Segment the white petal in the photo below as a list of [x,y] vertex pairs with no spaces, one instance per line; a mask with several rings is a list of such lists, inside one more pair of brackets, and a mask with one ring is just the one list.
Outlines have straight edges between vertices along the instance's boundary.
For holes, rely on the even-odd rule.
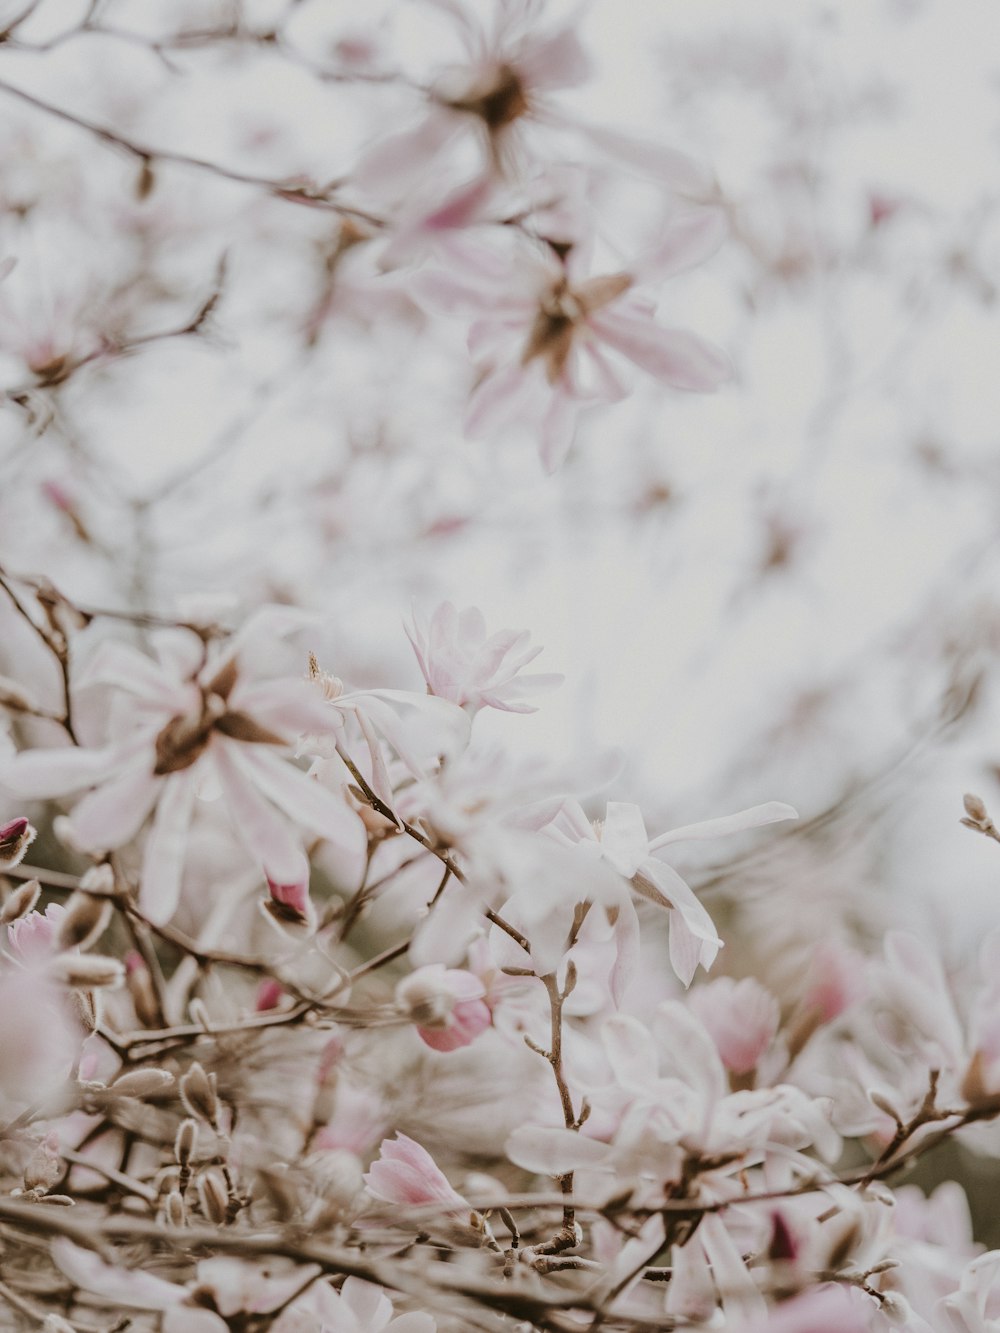
[[641,812],[638,806],[628,803],[608,802],[605,820],[600,836],[601,847],[606,858],[617,871],[629,879],[633,877],[648,854],[648,837]]
[[162,925],[173,916],[179,900],[188,834],[194,805],[196,780],[192,770],[172,775],[165,783],[152,828],[146,842],[139,896],[139,907],[154,924]]
[[105,852],[124,845],[138,832],[157,800],[164,779],[152,773],[153,755],[145,752],[121,770],[115,777],[84,797],[75,807],[70,821],[75,839],[81,846],[94,851]]
[[21,752],[0,773],[0,785],[11,794],[26,800],[55,798],[97,784],[121,765],[120,752],[109,749],[94,750],[68,746]]
[[798,819],[798,812],[789,805],[779,802],[769,802],[726,816],[716,818],[677,828],[662,834],[650,842],[649,850],[654,852],[672,843],[684,840],[699,840],[720,837],[776,822]]
[[106,1303],[147,1310],[166,1310],[186,1299],[186,1288],[156,1277],[139,1269],[131,1270],[115,1267],[105,1262],[96,1254],[75,1244],[66,1238],[58,1237],[51,1242],[51,1254],[57,1265],[73,1283],[83,1289],[101,1295]]
[[223,745],[232,760],[264,796],[298,825],[353,852],[366,837],[360,817],[349,807],[341,796],[325,787],[265,747],[237,743]]
[[564,1128],[525,1125],[518,1128],[509,1137],[506,1144],[506,1155],[516,1165],[542,1175],[559,1176],[579,1168],[601,1166],[607,1159],[610,1151],[607,1145]]

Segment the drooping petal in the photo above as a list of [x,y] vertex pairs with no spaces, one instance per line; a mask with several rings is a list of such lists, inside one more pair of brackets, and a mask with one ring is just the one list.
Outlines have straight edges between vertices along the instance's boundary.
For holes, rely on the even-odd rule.
[[505,1151],[510,1161],[523,1168],[541,1175],[558,1176],[580,1168],[601,1166],[608,1158],[609,1150],[607,1145],[565,1128],[524,1125],[514,1130],[507,1140]]

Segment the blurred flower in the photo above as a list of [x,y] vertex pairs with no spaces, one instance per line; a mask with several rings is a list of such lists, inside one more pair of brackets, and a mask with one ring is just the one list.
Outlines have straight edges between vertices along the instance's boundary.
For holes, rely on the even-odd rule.
[[557,674],[535,674],[520,676],[520,671],[543,651],[541,647],[528,648],[529,631],[502,630],[488,637],[484,616],[475,606],[458,612],[451,602],[443,602],[427,620],[414,615],[413,625],[405,627],[431,695],[450,700],[472,714],[487,706],[505,711],[526,713],[536,711],[533,705],[524,702],[524,695],[556,688],[564,678]]
[[459,969],[446,969],[443,964],[429,964],[417,969],[398,983],[395,994],[397,1007],[416,1025],[417,1033],[425,1044],[439,1051],[450,1051],[468,1045],[491,1025],[491,1012],[485,1001],[485,987],[480,979],[470,972]]
[[369,1192],[377,1198],[390,1203],[416,1205],[434,1203],[454,1205],[455,1209],[468,1210],[470,1206],[452,1187],[426,1150],[414,1141],[398,1131],[395,1138],[382,1141],[378,1158],[374,1161],[364,1179]]
[[737,1075],[746,1075],[754,1069],[776,1034],[780,1017],[778,1000],[763,986],[750,976],[737,981],[729,977],[721,977],[693,990],[690,997],[690,1006],[710,1034],[727,1069]]

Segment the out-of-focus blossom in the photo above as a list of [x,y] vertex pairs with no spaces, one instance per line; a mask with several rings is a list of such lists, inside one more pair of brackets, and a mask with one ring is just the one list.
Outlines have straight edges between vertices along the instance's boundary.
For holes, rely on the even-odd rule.
[[630,391],[615,362],[628,361],[672,388],[704,392],[714,390],[729,378],[732,370],[725,355],[690,331],[662,326],[655,318],[657,301],[642,287],[700,263],[719,246],[725,231],[719,211],[705,208],[678,218],[658,247],[627,270],[593,276],[588,273],[584,247],[547,244],[519,247],[513,256],[467,239],[451,246],[449,267],[421,274],[413,289],[436,309],[469,314],[474,320],[469,333],[469,348],[480,375],[466,414],[466,430],[472,436],[489,435],[528,421],[538,433],[540,458],[549,473],[558,467],[571,447],[580,410],[620,400]]
[[19,970],[7,969],[0,977],[0,1010],[5,1016],[0,1028],[0,1101],[27,1104],[43,1101],[57,1091],[69,1075],[73,1058],[79,1051],[84,1032],[73,1011],[69,995],[42,968],[31,967]]
[[411,1205],[438,1203],[450,1205],[455,1210],[469,1210],[469,1205],[451,1186],[428,1152],[416,1142],[399,1132],[394,1139],[385,1139],[381,1145],[379,1156],[372,1164],[364,1179],[369,1192],[375,1197],[386,1202]]
[[61,903],[49,903],[44,913],[33,911],[8,925],[8,940],[12,952],[25,963],[35,963],[53,956],[58,950],[58,934],[66,909]]
[[289,626],[289,617],[263,612],[252,619],[220,655],[203,664],[201,644],[190,634],[169,634],[160,642],[158,662],[120,643],[103,643],[76,679],[77,690],[100,684],[119,691],[111,738],[103,747],[36,750],[18,755],[2,774],[3,786],[28,798],[49,798],[91,788],[72,810],[71,832],[76,844],[101,853],[127,844],[155,811],[145,846],[139,905],[156,922],[168,920],[175,910],[180,890],[187,837],[197,796],[221,798],[242,840],[269,878],[280,884],[299,883],[303,872],[302,830],[352,848],[365,845],[363,825],[346,803],[281,757],[304,732],[330,729],[331,716],[307,681],[294,678],[254,679],[254,648]]
[[746,1075],[754,1069],[776,1034],[780,1015],[778,1001],[770,992],[752,977],[735,980],[729,977],[722,977],[693,990],[689,1004],[711,1036],[727,1069],[737,1075]]
[[428,1314],[414,1312],[393,1317],[392,1302],[384,1290],[377,1285],[349,1276],[338,1293],[328,1282],[319,1282],[312,1285],[307,1293],[292,1304],[274,1324],[274,1333],[436,1333],[436,1320]]
[[425,1044],[439,1051],[451,1051],[470,1044],[491,1025],[491,1012],[485,1000],[486,991],[482,981],[470,972],[460,969],[446,969],[443,964],[429,964],[414,971],[397,985],[395,995],[397,1007],[415,1024],[418,1035]]
[[503,630],[488,636],[485,620],[478,608],[466,608],[459,613],[451,602],[443,602],[427,620],[414,613],[413,625],[405,627],[430,694],[449,700],[472,714],[487,706],[505,711],[525,713],[536,711],[534,706],[524,701],[526,696],[556,688],[563,680],[562,675],[538,673],[522,676],[520,672],[542,652],[542,647],[528,647],[529,631]]

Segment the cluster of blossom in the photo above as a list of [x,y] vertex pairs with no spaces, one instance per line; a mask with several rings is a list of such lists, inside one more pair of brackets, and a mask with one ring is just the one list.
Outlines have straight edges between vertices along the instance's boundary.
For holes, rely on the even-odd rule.
[[[696,882],[697,844],[752,848],[793,835],[796,810],[778,800],[662,830],[607,779],[521,762],[487,738],[484,713],[526,714],[562,677],[527,670],[541,651],[523,630],[489,631],[481,611],[444,602],[404,627],[425,689],[406,689],[394,643],[362,671],[339,618],[317,613],[269,551],[246,582],[254,610],[233,629],[169,596],[185,578],[153,536],[166,503],[228,454],[274,395],[316,380],[331,329],[397,366],[402,329],[447,338],[457,316],[465,434],[526,433],[549,473],[564,463],[582,421],[633,392],[632,368],[668,389],[711,391],[731,373],[722,351],[658,315],[663,282],[709,258],[725,237],[727,209],[712,178],[678,150],[599,126],[571,108],[593,70],[572,15],[543,0],[416,0],[436,36],[428,68],[411,75],[385,28],[332,29],[327,6],[305,3],[149,36],[127,0],[70,19],[34,0],[0,32],[0,99],[124,154],[134,172],[111,235],[128,236],[129,265],[38,303],[38,269],[20,222],[45,207],[31,166],[8,188],[0,217],[0,426],[14,435],[12,457],[34,479],[33,445],[60,443],[82,491],[54,469],[39,490],[87,570],[64,558],[56,581],[0,567],[5,656],[0,701],[11,723],[1,749],[0,1218],[5,1230],[0,1305],[14,1319],[62,1333],[122,1324],[157,1333],[340,1333],[725,1327],[735,1333],[999,1333],[1000,1251],[980,1252],[960,1187],[889,1186],[946,1138],[991,1154],[1000,1107],[1000,998],[990,937],[978,976],[952,981],[919,936],[896,930],[869,956],[832,938],[812,942],[802,975],[744,974]],[[283,62],[288,78],[385,101],[337,173],[248,168],[165,145],[138,124],[119,130],[32,85],[25,64],[89,41],[146,54],[170,72],[193,53]],[[299,225],[291,250],[311,253],[303,311],[283,303],[269,342],[247,354],[255,397],[197,460],[137,495],[102,457],[93,407],[128,382],[145,348],[198,344],[242,319],[228,269],[252,284],[259,320],[275,296],[253,262]],[[256,219],[212,194],[210,226],[172,220],[162,199],[175,170],[254,194]],[[369,509],[388,481],[377,446],[358,490],[334,486],[340,510],[300,524],[336,544],[344,513]],[[652,228],[623,227],[618,187],[654,195]],[[122,562],[116,522],[92,522],[103,503],[137,516],[135,550]],[[295,358],[264,380],[257,370],[292,328]],[[966,825],[1000,841],[984,804],[968,797]],[[60,591],[66,573],[74,589],[113,586],[127,606]],[[274,493],[234,506],[252,532]],[[447,532],[452,517],[429,509],[414,530]],[[872,233],[896,211],[872,200]],[[264,127],[259,161],[282,136]],[[177,254],[189,241],[198,282]],[[236,259],[215,242],[234,229]]]

